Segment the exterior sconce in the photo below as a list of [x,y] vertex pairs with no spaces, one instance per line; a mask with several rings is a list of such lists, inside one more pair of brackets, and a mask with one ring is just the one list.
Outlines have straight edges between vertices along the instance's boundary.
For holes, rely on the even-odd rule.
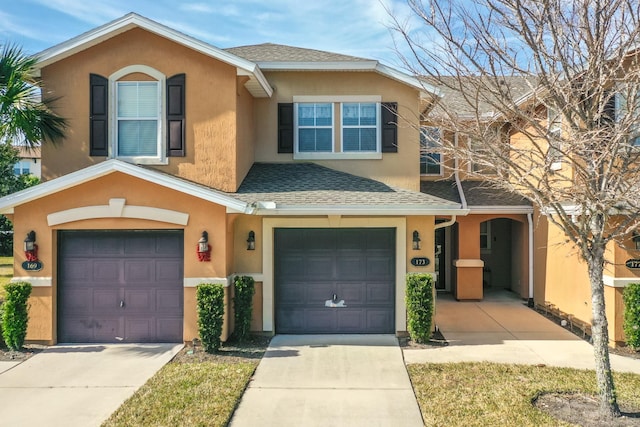
[[204,230],[201,237],[198,242],[197,249],[197,254],[199,262],[211,261],[211,248],[208,243],[208,233]]
[[632,239],[633,241],[635,246],[635,250],[640,250],[640,233],[635,231],[634,230]]
[[253,231],[249,231],[248,235],[247,244],[247,250],[255,250],[255,232]]
[[27,233],[26,237],[24,241],[24,253],[27,261],[38,261],[38,247],[36,243],[36,234],[33,230]]
[[413,240],[412,238],[413,246],[413,250],[420,250],[420,242],[421,240],[419,236],[419,232],[416,230],[414,231],[413,232]]

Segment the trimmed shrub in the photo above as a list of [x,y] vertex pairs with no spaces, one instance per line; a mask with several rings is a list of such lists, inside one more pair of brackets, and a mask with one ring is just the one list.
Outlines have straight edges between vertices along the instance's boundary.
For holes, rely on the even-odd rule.
[[429,341],[432,333],[432,322],[434,310],[434,299],[433,295],[434,285],[432,275],[423,273],[408,274],[406,280],[406,294],[408,331],[412,340],[418,343],[425,343]]
[[12,350],[20,350],[23,346],[26,335],[28,323],[28,301],[32,288],[31,284],[27,282],[13,282],[5,285],[5,301],[3,305],[2,316],[2,333],[6,346]]
[[0,300],[0,347],[4,347],[5,345],[3,334],[2,321],[4,309],[3,310],[4,302],[3,300]]
[[623,293],[624,309],[624,320],[623,327],[627,345],[634,349],[640,349],[640,283],[628,284]]
[[234,302],[234,314],[235,326],[234,335],[238,341],[243,341],[248,335],[250,330],[252,315],[253,297],[255,293],[255,282],[253,278],[249,276],[236,276],[234,280],[235,291]]
[[198,328],[199,334],[204,350],[209,353],[214,353],[220,348],[221,342],[220,338],[223,326],[224,304],[224,286],[221,284],[205,284],[197,285],[196,296],[197,300]]

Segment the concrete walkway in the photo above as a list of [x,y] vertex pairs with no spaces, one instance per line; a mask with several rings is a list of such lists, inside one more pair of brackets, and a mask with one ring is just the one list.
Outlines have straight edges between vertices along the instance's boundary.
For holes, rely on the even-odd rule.
[[[450,295],[438,296],[436,322],[450,346],[424,349],[404,349],[405,363],[480,361],[488,361],[502,363],[535,364],[583,369],[595,369],[592,345],[528,307],[519,299],[506,291],[487,295],[482,302],[457,302]],[[640,359],[633,359],[612,354],[611,359],[613,371],[640,373]]]
[[262,426],[423,426],[423,421],[403,361],[397,339],[391,335],[277,335],[272,341],[238,407],[231,421],[231,427]]
[[52,426],[98,426],[181,349],[183,345],[167,344],[118,344],[114,345],[61,345],[50,347],[19,364],[7,361],[0,366],[0,391],[1,413],[0,424],[18,426],[29,425]]

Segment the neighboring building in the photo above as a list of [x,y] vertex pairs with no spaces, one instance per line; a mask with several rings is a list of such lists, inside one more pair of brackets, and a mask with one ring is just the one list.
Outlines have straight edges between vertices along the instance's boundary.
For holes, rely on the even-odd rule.
[[[42,184],[0,200],[0,212],[12,217],[17,237],[35,231],[40,271],[25,271],[21,238],[14,247],[16,277],[33,283],[28,340],[48,343],[65,342],[189,341],[197,336],[195,286],[205,282],[227,284],[229,302],[233,275],[246,274],[256,278],[253,330],[269,333],[402,333],[406,332],[405,277],[408,272],[434,272],[434,264],[413,266],[411,260],[417,256],[433,260],[435,219],[466,214],[460,203],[420,192],[418,111],[438,100],[438,91],[407,75],[371,60],[301,48],[269,44],[221,50],[138,15],[131,14],[40,53],[38,66],[45,89],[64,99],[56,111],[71,123],[66,139],[56,146],[43,145]],[[207,235],[210,253],[197,250],[204,231]],[[413,235],[421,239],[419,249],[413,249]],[[255,249],[249,250],[247,240],[254,240]],[[231,331],[227,320],[223,338]]]
[[41,151],[40,147],[34,147],[18,146],[16,147],[19,151],[19,156],[20,160],[14,165],[14,174],[18,175],[29,174],[33,175],[41,179]]

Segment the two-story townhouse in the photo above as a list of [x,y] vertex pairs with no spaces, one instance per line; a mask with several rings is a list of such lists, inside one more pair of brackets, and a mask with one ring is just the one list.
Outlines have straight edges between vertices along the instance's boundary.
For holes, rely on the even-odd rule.
[[0,212],[13,219],[16,236],[28,236],[14,245],[15,279],[33,283],[27,340],[45,342],[185,342],[197,336],[195,289],[199,283],[221,283],[227,286],[227,318],[223,339],[230,333],[230,284],[235,274],[250,275],[257,281],[252,329],[268,333],[403,333],[406,329],[404,286],[407,272],[433,272],[435,219],[466,214],[460,202],[420,191],[419,148],[419,112],[441,96],[435,88],[375,61],[318,51],[268,44],[222,50],[140,16],[130,14],[42,52],[38,64],[45,90],[59,98],[55,110],[69,121],[69,131],[60,146],[42,146],[42,184],[0,200]]

